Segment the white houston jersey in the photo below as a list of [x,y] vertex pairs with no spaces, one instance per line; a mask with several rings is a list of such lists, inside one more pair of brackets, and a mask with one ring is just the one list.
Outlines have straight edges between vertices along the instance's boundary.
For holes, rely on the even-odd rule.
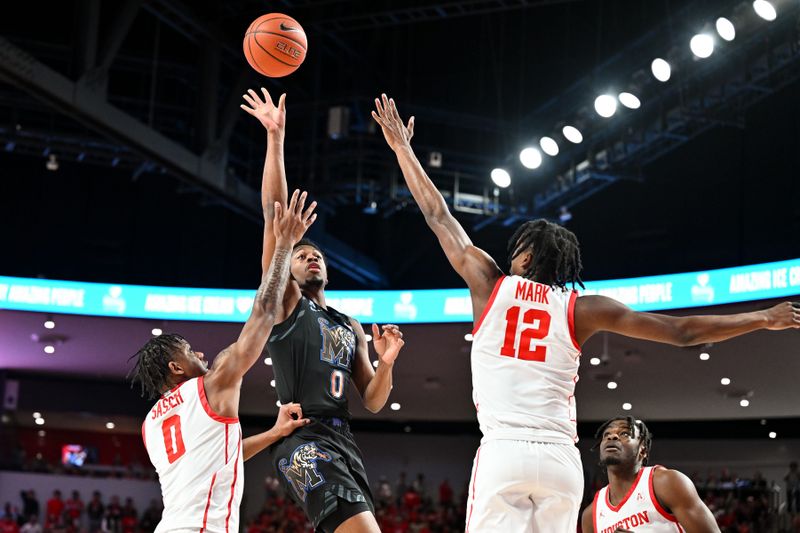
[[656,499],[653,487],[653,472],[661,466],[656,465],[652,467],[645,467],[641,468],[627,495],[616,505],[612,505],[608,499],[608,485],[596,493],[593,504],[593,521],[595,533],[612,533],[619,529],[627,530],[636,533],[680,533],[684,531],[674,516],[666,512]]
[[239,528],[239,509],[243,488],[243,463],[241,429],[238,418],[220,417],[211,408],[206,397],[203,376],[187,381],[164,394],[154,406],[142,425],[142,435],[149,457],[159,476],[164,507],[161,521],[156,529],[156,533],[190,529],[202,533],[237,533]]
[[499,438],[570,444],[577,441],[574,389],[578,378],[580,350],[574,336],[574,307],[578,292],[561,290],[518,276],[503,276],[497,282],[484,311],[474,328],[471,355],[473,398],[484,441]]

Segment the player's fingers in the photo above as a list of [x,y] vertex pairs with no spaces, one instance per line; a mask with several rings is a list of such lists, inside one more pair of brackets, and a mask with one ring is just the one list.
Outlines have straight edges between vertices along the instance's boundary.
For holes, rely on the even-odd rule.
[[410,139],[413,135],[414,129],[414,123],[415,117],[413,116],[409,119],[407,127],[409,137]]
[[261,101],[261,99],[256,92],[252,89],[248,89],[247,93],[257,102],[261,104],[265,103]]
[[258,106],[254,100],[247,94],[243,94],[243,99],[254,109],[258,107]]
[[304,221],[308,221],[311,217],[317,205],[317,201],[313,201],[305,211],[302,217]]
[[311,420],[307,418],[303,418],[296,420],[292,420],[290,423],[292,427],[296,429],[296,428],[307,425],[311,423]]
[[250,107],[244,104],[241,104],[240,107],[242,109],[246,112],[251,115],[255,115],[255,111]]
[[282,93],[279,99],[279,103],[278,106],[279,110],[284,111],[285,111],[285,109],[286,93]]
[[297,199],[300,193],[299,189],[295,189],[292,194],[287,211],[287,212],[291,214],[292,213],[296,210],[296,207]]
[[282,210],[283,210],[282,206],[279,202],[275,202],[274,205],[274,213],[273,222],[276,223],[281,220],[282,216]]
[[374,120],[380,124],[383,128],[384,124],[384,123],[382,119],[376,111],[372,111],[371,114]]
[[317,218],[317,214],[315,213],[306,221],[305,226],[307,230],[313,223],[314,223]]
[[274,105],[271,97],[268,91],[263,87],[261,87],[261,92],[264,98],[264,102],[268,104],[270,108],[275,106]]
[[307,191],[302,191],[299,197],[297,205],[295,209],[295,214],[298,215],[302,215],[304,209],[305,203],[307,196]]
[[373,341],[378,340],[381,338],[381,334],[377,324],[373,323],[372,325]]

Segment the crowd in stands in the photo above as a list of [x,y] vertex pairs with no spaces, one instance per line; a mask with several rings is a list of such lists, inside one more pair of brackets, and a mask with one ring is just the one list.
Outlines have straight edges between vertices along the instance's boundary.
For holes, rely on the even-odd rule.
[[118,496],[111,496],[105,503],[100,492],[95,491],[88,502],[83,501],[78,491],[73,491],[70,497],[64,501],[60,490],[55,490],[42,509],[36,494],[32,489],[20,493],[21,505],[17,506],[9,502],[5,503],[0,518],[0,533],[152,533],[161,518],[162,509],[158,500],[152,500],[149,507],[140,514],[137,510],[131,498],[127,498],[123,504]]

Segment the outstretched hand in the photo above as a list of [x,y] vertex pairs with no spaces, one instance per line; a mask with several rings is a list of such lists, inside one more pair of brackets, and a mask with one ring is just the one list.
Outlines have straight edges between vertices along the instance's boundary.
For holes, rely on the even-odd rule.
[[389,365],[393,364],[404,344],[403,335],[398,326],[391,324],[384,325],[379,329],[377,324],[373,324],[372,329],[373,345],[382,363]]
[[301,405],[296,403],[289,403],[280,406],[278,416],[274,428],[281,437],[289,436],[294,430],[310,423],[309,419],[303,417]]
[[291,247],[299,241],[308,229],[314,222],[317,216],[314,212],[317,202],[315,201],[310,204],[308,208],[304,210],[307,192],[296,189],[293,193],[290,201],[288,207],[284,207],[281,203],[275,201],[274,208],[273,228],[276,239],[276,244]]
[[263,97],[263,101],[253,89],[249,89],[243,96],[248,105],[243,104],[239,106],[246,112],[260,121],[263,126],[271,133],[283,133],[285,130],[285,124],[286,116],[285,105],[286,93],[281,94],[277,107],[275,106],[269,93],[263,86],[261,90]]
[[766,329],[773,330],[780,330],[792,328],[800,329],[800,302],[784,302],[764,311],[766,313],[768,322]]
[[381,127],[386,140],[392,150],[396,150],[403,147],[409,146],[414,132],[414,119],[413,115],[405,126],[400,117],[395,103],[393,99],[388,98],[386,94],[382,94],[381,99],[375,98],[376,110],[371,113],[373,118]]

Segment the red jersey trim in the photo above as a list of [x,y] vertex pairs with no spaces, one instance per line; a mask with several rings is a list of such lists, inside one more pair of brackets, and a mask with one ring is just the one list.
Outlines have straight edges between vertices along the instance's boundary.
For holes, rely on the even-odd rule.
[[581,347],[578,342],[575,335],[574,313],[575,305],[578,295],[578,291],[573,290],[571,293],[569,302],[568,307],[568,325],[571,339],[575,348],[581,353]]
[[472,332],[473,337],[477,333],[481,325],[488,313],[495,299],[501,285],[503,281],[506,277],[506,275],[501,275],[497,281],[490,296],[482,313],[475,325]]
[[649,494],[653,504],[657,511],[666,519],[677,524],[678,522],[677,518],[673,515],[667,512],[657,499],[654,489],[653,482],[654,473],[657,468],[664,468],[660,465],[654,465],[651,470],[648,481]]
[[465,530],[465,533],[469,533],[469,526],[471,519],[472,514],[474,507],[476,489],[477,473],[478,473],[479,461],[481,447],[479,446],[476,456],[475,463],[475,470],[473,474],[472,485],[472,493],[470,501],[470,509]]
[[235,489],[237,481],[238,473],[238,464],[239,454],[241,446],[242,441],[241,434],[241,429],[238,440],[236,457],[234,467],[234,474],[231,486],[231,493],[230,498],[228,504],[228,509],[225,524],[225,529],[226,533],[228,533],[229,529],[229,520],[231,515],[232,505],[233,500],[235,495]]
[[221,423],[228,424],[234,424],[239,422],[238,417],[224,417],[218,414],[211,408],[206,395],[204,387],[204,376],[200,376],[197,380],[198,388],[198,394],[203,408],[210,418]]
[[206,527],[207,521],[207,517],[213,490],[216,478],[216,472],[212,477],[211,483],[209,489],[203,519],[203,524],[200,533],[203,533]]
[[606,492],[605,496],[606,504],[614,513],[618,512],[624,505],[628,500],[638,485],[641,478],[644,472],[645,468],[644,467],[639,470],[636,478],[629,489],[627,493],[617,506],[612,505],[609,499],[610,485]]
[[596,491],[592,504],[592,511],[593,527],[594,533],[600,533],[597,526],[597,504],[599,496],[601,491]]

